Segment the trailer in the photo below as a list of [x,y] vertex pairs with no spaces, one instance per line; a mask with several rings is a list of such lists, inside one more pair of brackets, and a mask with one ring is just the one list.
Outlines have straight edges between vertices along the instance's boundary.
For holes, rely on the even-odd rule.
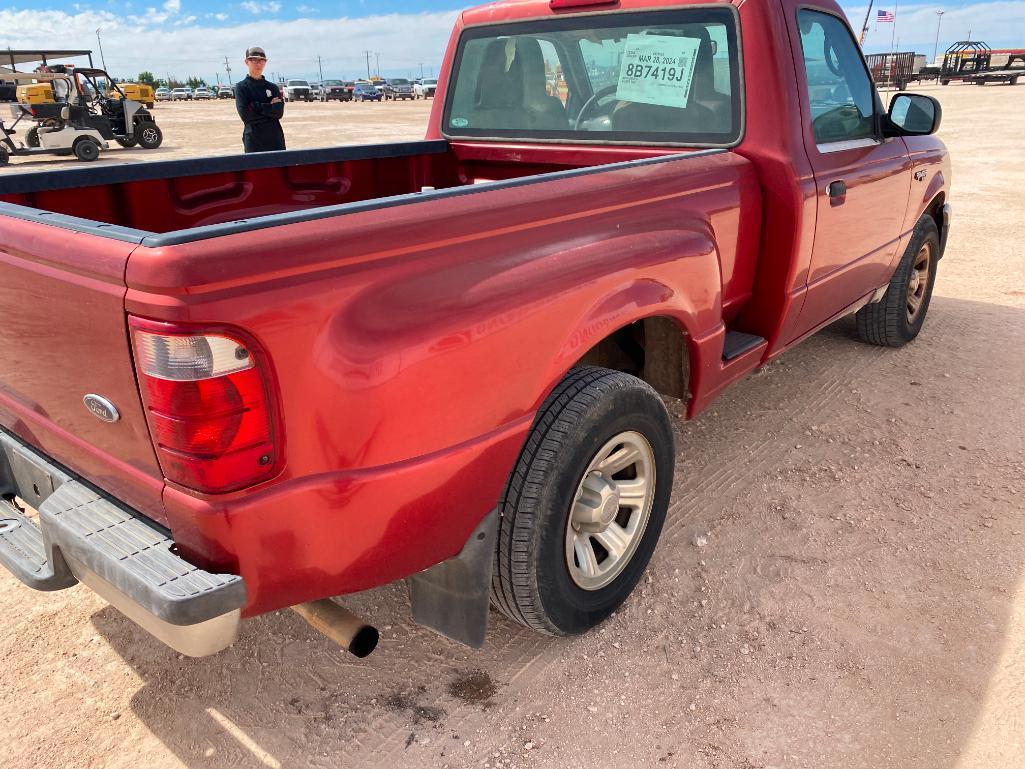
[[905,90],[909,82],[914,79],[916,56],[915,52],[890,52],[892,53],[870,54],[865,57],[873,80],[877,87],[891,87],[901,91]]
[[962,81],[971,83],[982,86],[988,83],[997,82],[1001,82],[1011,85],[1016,85],[1020,77],[1025,76],[1025,68],[1013,68],[1015,69],[994,70],[967,75],[962,78]]

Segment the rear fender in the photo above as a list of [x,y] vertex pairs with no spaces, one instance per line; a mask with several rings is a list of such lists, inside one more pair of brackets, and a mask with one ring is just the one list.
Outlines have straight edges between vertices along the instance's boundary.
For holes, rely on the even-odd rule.
[[638,276],[617,284],[596,300],[571,324],[544,380],[545,388],[537,400],[538,407],[573,366],[578,364],[598,344],[626,326],[649,318],[666,317],[675,322],[687,339],[687,359],[693,373],[700,364],[697,342],[721,326],[721,275],[718,256],[712,233],[709,229],[701,231],[677,231],[660,235],[671,235],[671,243],[663,243],[674,255],[672,261],[661,263],[658,272],[659,277]]

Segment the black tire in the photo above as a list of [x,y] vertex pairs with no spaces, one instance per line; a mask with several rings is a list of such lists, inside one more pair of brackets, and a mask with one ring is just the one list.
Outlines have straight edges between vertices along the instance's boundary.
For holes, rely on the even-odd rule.
[[3,146],[0,146],[0,166],[8,165],[9,160],[9,152],[7,148]]
[[100,146],[91,138],[87,137],[83,137],[76,140],[73,146],[73,150],[75,155],[80,161],[89,162],[96,160],[100,152]]
[[136,126],[136,135],[140,146],[144,149],[156,149],[162,144],[162,131],[155,123],[148,121]]
[[27,131],[26,136],[25,143],[27,147],[34,148],[40,147],[39,132],[39,126],[33,126]]
[[[857,334],[862,341],[879,346],[900,347],[915,339],[924,324],[935,281],[938,260],[940,255],[938,229],[932,217],[925,214],[917,223],[906,249],[890,281],[884,296],[879,302],[866,305],[856,313]],[[909,291],[916,272],[916,264],[922,251],[927,246],[930,250],[927,281],[921,294],[920,305],[913,318],[909,317]]]
[[[665,520],[672,484],[674,465],[674,443],[669,418],[661,399],[649,385],[627,374],[598,367],[573,368],[543,403],[503,494],[491,589],[492,603],[509,618],[533,630],[550,635],[580,634],[604,620],[629,596],[650,560]],[[655,483],[650,513],[635,550],[612,582],[595,589],[583,589],[571,577],[566,549],[570,511],[590,462],[604,445],[627,430],[642,434],[652,452]]]
[[119,145],[125,148],[132,148],[138,144],[138,140],[134,137],[130,138],[126,137],[116,137],[115,140]]

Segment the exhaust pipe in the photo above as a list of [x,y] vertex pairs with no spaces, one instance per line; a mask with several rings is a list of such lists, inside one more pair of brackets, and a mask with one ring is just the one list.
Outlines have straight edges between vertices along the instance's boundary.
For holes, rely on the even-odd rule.
[[290,607],[318,631],[337,643],[358,658],[364,658],[373,652],[377,645],[379,638],[379,631],[351,612],[329,599],[319,599]]

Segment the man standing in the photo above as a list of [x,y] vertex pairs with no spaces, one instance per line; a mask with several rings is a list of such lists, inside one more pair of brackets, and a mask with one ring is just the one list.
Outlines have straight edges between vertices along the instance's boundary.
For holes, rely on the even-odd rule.
[[248,69],[248,76],[236,84],[235,89],[237,111],[244,123],[243,142],[246,153],[280,150],[285,150],[284,136],[280,123],[284,109],[284,103],[278,86],[264,78],[263,74],[267,61],[264,50],[259,47],[249,47],[246,52],[245,62]]

